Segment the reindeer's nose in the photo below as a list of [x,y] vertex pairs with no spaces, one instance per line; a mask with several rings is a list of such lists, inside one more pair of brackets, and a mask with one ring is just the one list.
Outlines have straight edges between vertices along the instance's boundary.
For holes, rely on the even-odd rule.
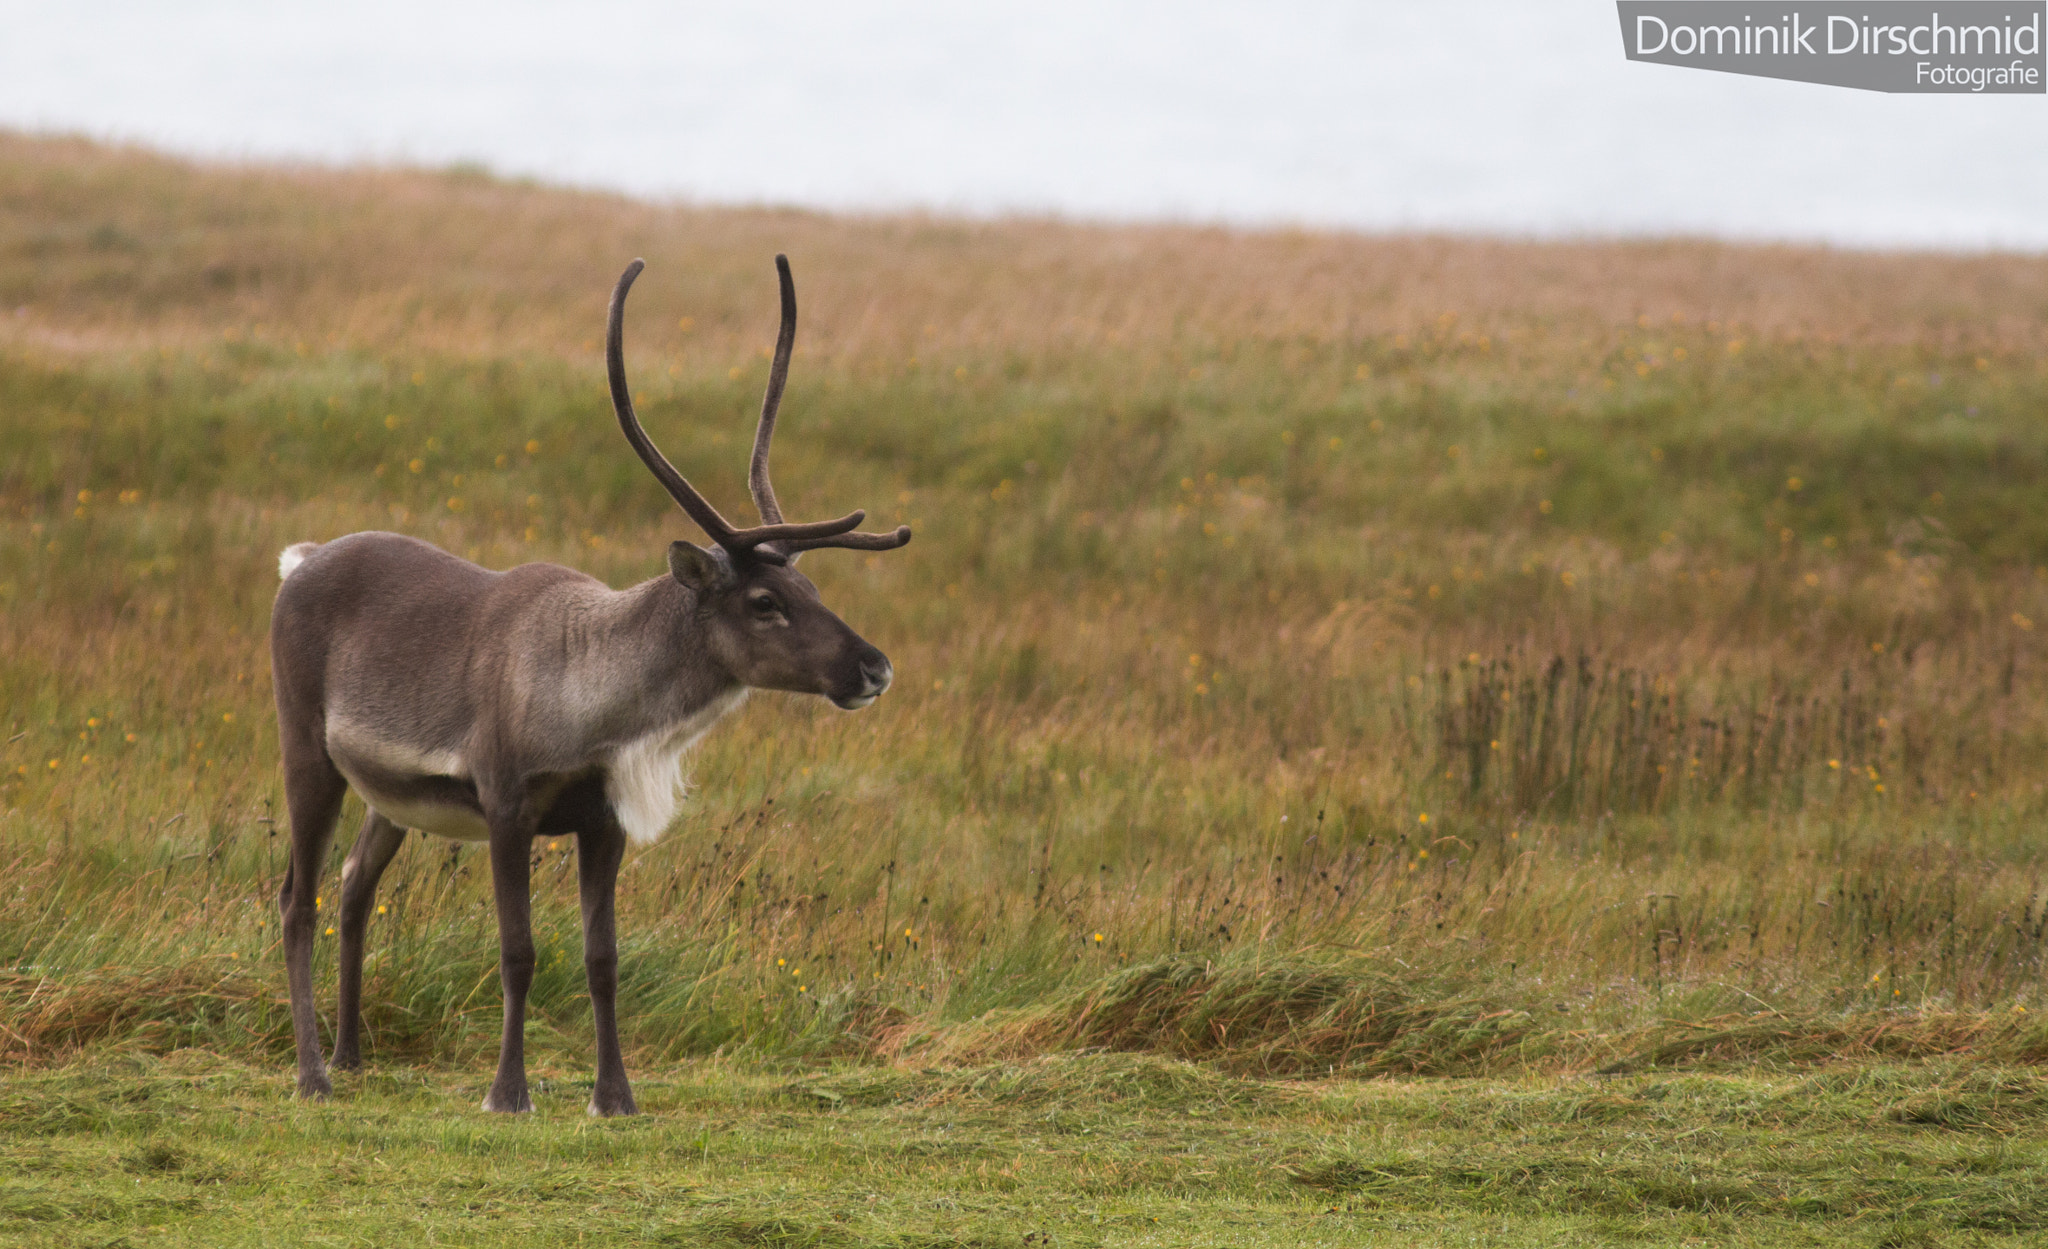
[[869,697],[878,696],[891,684],[893,677],[893,668],[886,656],[877,651],[862,661],[860,667],[861,673],[865,681]]
[[855,665],[860,681],[859,689],[831,696],[831,701],[843,710],[857,710],[873,703],[888,686],[893,678],[893,669],[887,658],[878,650],[870,646],[865,646],[859,655]]

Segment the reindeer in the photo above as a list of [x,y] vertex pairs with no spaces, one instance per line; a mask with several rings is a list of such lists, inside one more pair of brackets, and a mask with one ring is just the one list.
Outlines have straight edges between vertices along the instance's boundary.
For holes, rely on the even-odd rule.
[[379,879],[411,829],[488,847],[500,945],[503,1031],[496,1075],[482,1106],[507,1113],[531,1110],[523,1051],[526,1000],[536,964],[530,921],[529,856],[533,838],[575,835],[587,981],[596,1030],[596,1084],[588,1112],[604,1116],[636,1113],[616,1030],[615,884],[627,844],[656,840],[677,808],[681,756],[754,688],[821,695],[846,711],[870,705],[892,682],[890,661],[833,614],[794,566],[803,551],[828,547],[876,551],[904,546],[911,532],[856,533],[864,512],[817,523],[786,523],[769,480],[768,456],[795,335],[795,290],[786,257],[777,255],[782,319],[751,458],[749,485],[763,525],[737,529],[689,484],[651,442],[633,411],[623,360],[623,303],[644,263],[636,258],[618,281],[608,310],[607,361],[611,398],[628,443],[713,544],[671,543],[666,574],[619,592],[572,568],[540,563],[492,572],[407,536],[369,531],[284,551],[270,637],[292,850],[280,897],[301,1098],[328,1097],[332,1086],[320,1052],[311,974],[318,885],[346,788],[353,787],[369,809],[342,871],[335,1069],[359,1068],[364,935]]

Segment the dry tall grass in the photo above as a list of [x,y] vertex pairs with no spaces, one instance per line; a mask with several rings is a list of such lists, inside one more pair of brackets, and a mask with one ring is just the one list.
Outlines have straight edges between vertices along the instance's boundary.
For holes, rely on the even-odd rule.
[[1266,339],[1329,347],[1400,334],[1436,336],[1450,317],[1460,332],[1504,338],[1539,327],[1605,337],[1636,323],[1723,323],[1756,335],[1872,345],[2038,351],[2048,337],[2048,257],[1903,254],[1676,241],[1545,243],[1455,237],[1095,226],[1056,221],[837,216],[800,211],[659,205],[450,173],[203,166],[84,142],[0,134],[8,182],[8,267],[0,295],[58,343],[208,343],[229,327],[373,350],[501,356],[536,350],[587,361],[609,289],[591,277],[621,268],[620,256],[646,255],[652,280],[635,298],[645,355],[751,359],[761,344],[760,258],[781,249],[799,259],[805,321],[800,351],[847,366],[899,362],[910,354],[1064,360],[1098,355],[1142,367],[1157,353],[1231,349]]
[[[919,532],[904,553],[814,558],[826,598],[897,661],[900,686],[860,717],[763,697],[706,742],[687,814],[622,883],[628,1010],[650,1056],[742,1045],[789,1053],[1127,1041],[1208,1054],[1219,993],[1253,1063],[1431,1069],[1518,1055],[1589,1061],[1632,1048],[1559,1040],[1666,1017],[1942,1010],[1941,1036],[1998,1036],[2012,1058],[2041,989],[2048,513],[2042,506],[2048,259],[1827,252],[1693,242],[1564,244],[889,218],[658,206],[452,174],[199,167],[79,142],[0,136],[0,606],[1,814],[0,1050],[20,1059],[99,1041],[280,1045],[271,893],[283,858],[263,634],[281,546],[375,526],[414,532],[491,565],[554,558],[622,584],[654,574],[683,521],[616,439],[597,366],[604,296],[627,257],[649,258],[628,338],[649,428],[721,507],[734,507],[774,318],[770,256],[791,253],[805,311],[777,474],[794,512],[866,506]],[[495,958],[479,861],[435,843],[404,853],[372,937],[372,1045],[415,1055],[465,1053],[496,1035]],[[542,1047],[582,1045],[569,850],[540,845]]]

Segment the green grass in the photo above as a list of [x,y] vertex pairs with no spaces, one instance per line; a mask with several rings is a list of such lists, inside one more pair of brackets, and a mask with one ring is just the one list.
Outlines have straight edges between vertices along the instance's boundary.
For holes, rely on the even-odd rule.
[[[2043,828],[2048,826],[2047,262],[2031,257],[1870,256],[1684,243],[1539,245],[669,209],[459,176],[199,168],[81,144],[0,137],[0,1055],[8,1148],[85,1151],[97,1169],[35,1172],[28,1236],[106,1234],[225,1209],[191,1175],[290,1193],[254,1160],[308,1137],[368,1178],[366,1135],[410,1156],[459,1137],[489,1151],[612,1146],[680,1160],[715,1121],[733,1153],[638,1167],[640,1189],[575,1189],[645,1235],[820,1244],[1025,1236],[1020,1209],[1210,1219],[1176,1240],[1278,1239],[1961,1238],[2030,1234],[2024,1185],[1982,1160],[1996,1135],[2027,1175],[2033,1068],[2045,1060]],[[627,257],[650,259],[627,333],[642,417],[674,461],[733,515],[774,324],[770,256],[790,251],[805,312],[776,463],[791,514],[870,513],[918,532],[905,551],[808,559],[827,601],[895,660],[899,684],[859,716],[763,695],[705,741],[678,824],[621,877],[622,1024],[647,1123],[553,1128],[589,1066],[570,845],[536,845],[537,976],[528,1051],[558,1092],[536,1125],[488,1125],[469,1109],[495,1049],[499,1009],[486,867],[474,852],[417,841],[392,866],[369,941],[367,1077],[326,1108],[292,1107],[274,900],[285,844],[264,638],[281,547],[372,527],[412,532],[493,567],[554,559],[622,585],[653,575],[686,523],[617,437],[594,350],[606,290]],[[1010,1205],[939,1207],[995,1187],[992,1158],[945,1155],[861,1180],[831,1133],[864,1133],[873,1157],[928,1138],[956,1107],[986,1147],[1039,1167]],[[1192,1122],[1179,1104],[1104,1092],[1117,1079],[1222,1101],[1218,1181],[1161,1144]],[[191,1118],[177,1166],[107,1163],[155,1148],[121,1107],[162,1090]],[[1115,1149],[1017,1146],[1062,1114],[1101,1122]],[[485,1186],[462,1236],[520,1235],[523,1206]],[[43,1105],[97,1107],[49,1139],[30,1132]],[[364,1182],[360,1201],[405,1203],[436,1187]],[[1058,1234],[1110,1242],[1155,1234],[1132,1221]],[[331,936],[315,968],[331,1011]]]
[[163,1057],[123,1056],[13,1078],[0,1093],[0,1237],[37,1245],[323,1243],[809,1245],[1828,1244],[1964,1245],[2036,1239],[2048,1225],[2048,1085],[2035,1071],[1982,1065],[1880,1066],[1814,1075],[1703,1075],[1384,1082],[1247,1080],[1149,1056],[1088,1055],[939,1070],[836,1068],[791,1075],[708,1062],[641,1079],[642,1119],[590,1122],[581,1071],[550,1069],[535,1089],[537,1114],[517,1123],[476,1112],[483,1079],[442,1070],[382,1072],[343,1082],[346,1109],[292,1103],[272,1072],[186,1050]]

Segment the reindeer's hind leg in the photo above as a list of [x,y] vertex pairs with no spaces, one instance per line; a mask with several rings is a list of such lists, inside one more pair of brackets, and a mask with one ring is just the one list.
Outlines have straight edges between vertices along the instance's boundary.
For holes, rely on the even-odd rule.
[[343,867],[339,915],[339,1002],[332,1066],[340,1071],[360,1068],[361,994],[365,940],[369,914],[381,876],[403,843],[407,833],[372,808],[367,814],[352,850]]
[[298,1070],[298,1094],[303,1097],[325,1097],[332,1091],[321,1053],[311,974],[313,945],[318,920],[316,899],[322,870],[347,784],[326,753],[317,722],[292,728],[281,715],[286,797],[291,823],[291,856],[280,899]]

